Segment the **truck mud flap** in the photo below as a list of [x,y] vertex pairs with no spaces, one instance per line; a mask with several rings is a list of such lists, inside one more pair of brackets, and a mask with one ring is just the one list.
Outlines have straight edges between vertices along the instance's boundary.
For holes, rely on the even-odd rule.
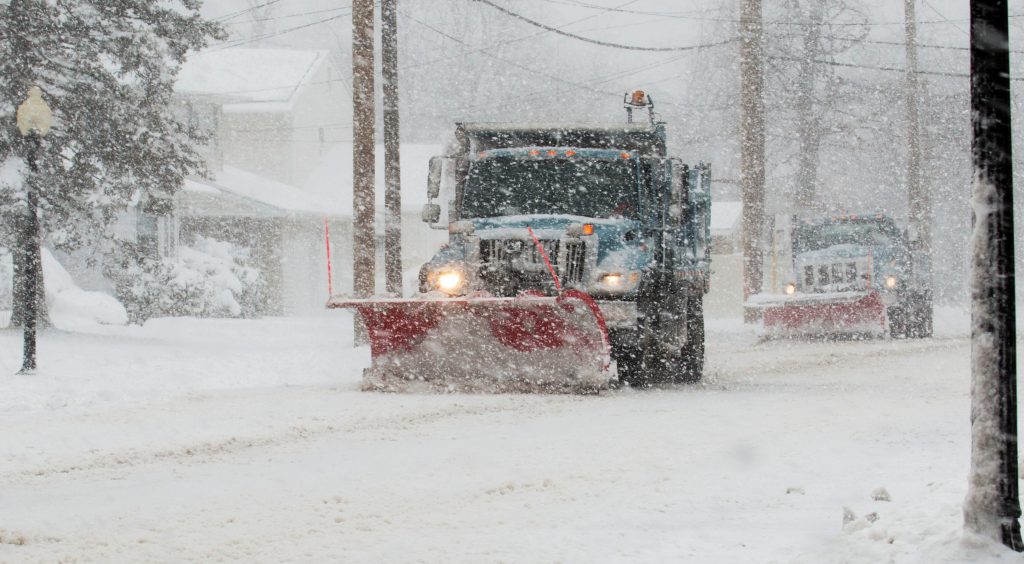
[[527,295],[514,298],[489,297],[355,300],[332,298],[326,307],[356,310],[364,323],[370,342],[372,364],[363,373],[364,390],[471,393],[478,392],[551,392],[588,393],[606,388],[613,377],[607,328],[598,306],[588,294],[573,289],[557,297]]

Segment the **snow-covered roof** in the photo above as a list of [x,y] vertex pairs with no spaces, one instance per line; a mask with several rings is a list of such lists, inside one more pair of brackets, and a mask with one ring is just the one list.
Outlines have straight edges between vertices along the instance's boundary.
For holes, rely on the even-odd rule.
[[212,49],[193,54],[182,67],[179,73],[175,89],[179,94],[218,96],[234,102],[224,107],[226,111],[253,111],[286,110],[297,95],[327,58],[327,51],[308,50],[259,49],[230,48],[226,49]]
[[[325,153],[304,186],[300,188],[270,179],[235,167],[225,166],[223,170],[215,172],[213,180],[187,179],[180,199],[186,214],[199,215],[275,217],[300,214],[352,217],[352,144],[337,144]],[[430,157],[440,153],[442,148],[433,145],[403,144],[401,151],[402,177],[402,207],[404,212],[418,212],[426,201],[426,185]],[[384,157],[383,145],[376,148],[376,210],[379,216],[384,210]]]
[[[317,202],[332,203],[332,209],[338,210],[340,215],[351,216],[353,191],[352,187],[353,171],[352,154],[353,148],[350,143],[335,144],[323,156],[303,187],[304,191],[316,198]],[[436,145],[404,143],[401,147],[400,155],[401,169],[401,204],[404,212],[419,212],[426,201],[426,191],[429,161],[432,156],[443,154],[443,147]],[[376,168],[375,197],[377,214],[383,213],[385,187],[384,180],[384,147],[378,144],[375,151]]]
[[332,211],[298,188],[256,174],[232,167],[226,167],[221,171],[216,172],[213,180],[187,179],[180,197],[185,215],[248,217],[280,217],[298,213],[330,215]]
[[710,230],[715,233],[728,233],[733,231],[738,227],[742,213],[742,202],[736,201],[714,201],[711,206]]

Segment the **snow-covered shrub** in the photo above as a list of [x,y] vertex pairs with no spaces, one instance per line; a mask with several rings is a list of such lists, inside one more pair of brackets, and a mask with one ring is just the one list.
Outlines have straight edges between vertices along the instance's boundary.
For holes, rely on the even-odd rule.
[[264,291],[264,282],[259,271],[251,266],[248,250],[223,241],[200,237],[192,247],[180,246],[177,259],[153,259],[141,255],[135,245],[121,244],[113,255],[114,262],[107,271],[114,281],[117,295],[127,308],[131,322],[140,323],[151,317],[184,316],[209,317],[251,317],[258,314]]

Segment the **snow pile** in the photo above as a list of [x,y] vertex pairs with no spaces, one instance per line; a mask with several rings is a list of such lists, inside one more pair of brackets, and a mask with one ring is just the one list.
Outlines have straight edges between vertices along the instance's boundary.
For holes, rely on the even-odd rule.
[[[75,330],[98,325],[124,325],[127,321],[127,312],[120,302],[105,293],[83,290],[77,286],[71,276],[45,247],[42,251],[42,263],[46,304],[51,322],[60,330]],[[9,249],[0,248],[0,326],[7,326],[10,322],[11,311],[13,307],[13,260]]]
[[101,292],[83,290],[76,285],[70,275],[45,247],[42,252],[42,263],[46,301],[53,325],[59,329],[73,330],[98,324],[109,325],[122,325],[127,323],[128,317],[124,306],[113,297]]

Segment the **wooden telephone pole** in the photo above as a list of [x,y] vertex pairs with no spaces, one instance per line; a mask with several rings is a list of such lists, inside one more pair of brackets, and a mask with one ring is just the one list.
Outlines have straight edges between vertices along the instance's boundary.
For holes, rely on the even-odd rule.
[[[763,281],[763,256],[765,160],[762,47],[762,11],[761,0],[741,0],[740,29],[741,113],[742,142],[741,150],[742,230],[742,243],[744,259],[744,297],[761,293]],[[754,321],[747,316],[747,321]]]
[[381,0],[382,24],[383,131],[385,156],[385,232],[384,251],[386,292],[390,295],[402,295],[401,231],[400,160],[400,138],[398,60],[397,0]]
[[375,206],[374,195],[375,173],[374,42],[374,0],[352,0],[353,40],[352,51],[353,81],[352,85],[353,97],[353,289],[356,297],[365,298],[372,296],[375,290]]
[[972,445],[968,490],[964,505],[965,528],[970,532],[991,538],[1018,552],[1024,551],[1019,522],[1020,517],[1016,393],[1016,336],[1013,225],[1013,196],[1010,77],[1007,0],[970,0],[971,20],[971,99],[973,126],[972,152],[974,161],[973,220],[971,289],[972,297],[972,391],[971,427]]
[[907,138],[908,147],[907,178],[910,224],[916,232],[920,252],[931,258],[931,204],[930,195],[923,184],[921,175],[922,153],[919,119],[920,81],[918,71],[918,61],[916,45],[916,27],[915,0],[905,0],[905,32],[907,65],[905,95],[906,102]]

